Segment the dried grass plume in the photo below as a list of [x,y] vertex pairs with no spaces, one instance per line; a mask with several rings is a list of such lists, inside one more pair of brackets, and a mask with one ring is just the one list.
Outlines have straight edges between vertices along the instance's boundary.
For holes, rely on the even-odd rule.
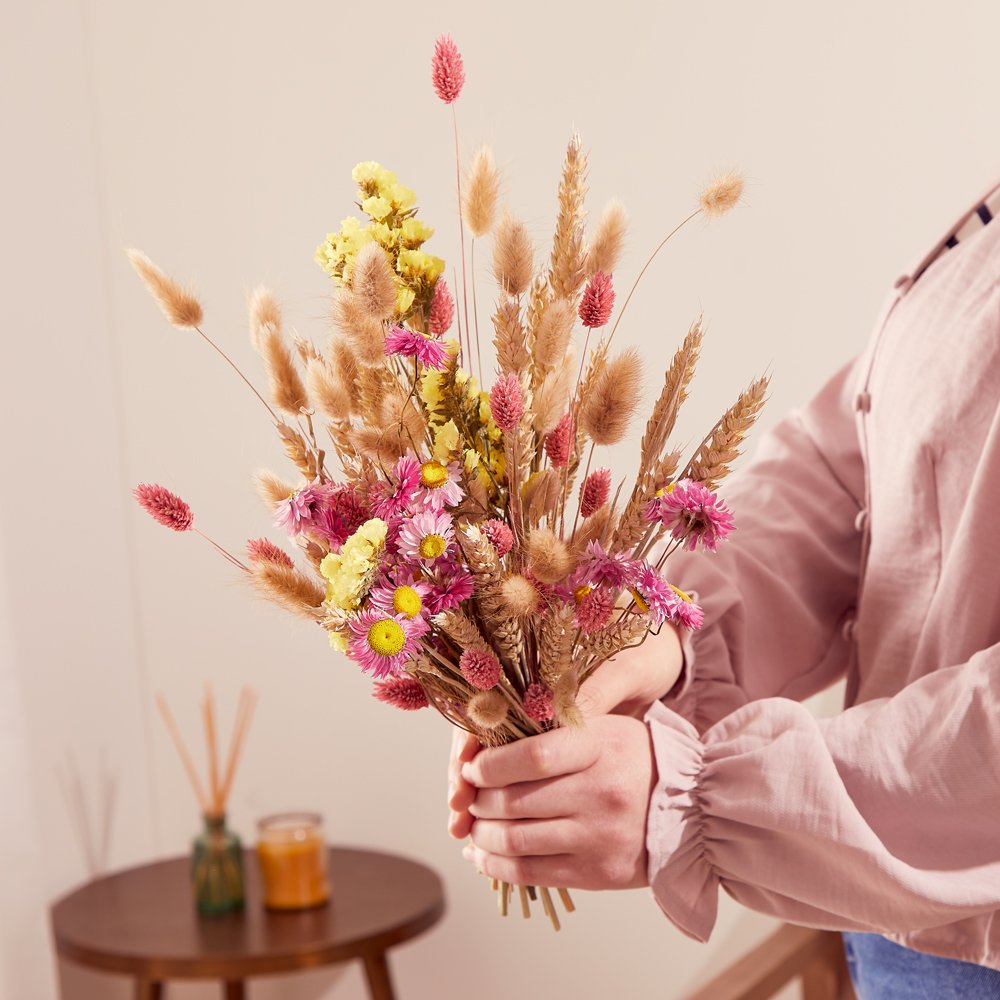
[[529,537],[527,547],[529,566],[532,574],[542,583],[554,584],[565,578],[572,568],[572,560],[566,544],[551,529],[539,527],[535,529]]
[[494,236],[493,259],[493,268],[496,279],[508,294],[515,296],[522,295],[530,286],[533,270],[533,249],[527,229],[522,222],[505,213],[499,224]]
[[462,211],[465,222],[474,237],[479,238],[489,233],[495,223],[500,190],[500,182],[491,147],[484,144],[477,153],[465,177],[463,189]]
[[624,206],[618,199],[612,199],[604,209],[593,238],[588,249],[586,268],[587,278],[599,271],[613,273],[619,264],[624,245],[628,219]]
[[143,253],[135,249],[128,249],[126,253],[132,266],[172,325],[179,328],[195,328],[203,321],[203,310],[197,299],[164,273]]
[[740,175],[734,172],[728,172],[719,177],[708,185],[702,192],[700,196],[700,203],[702,210],[708,218],[719,217],[734,208],[739,201],[744,189],[744,180]]
[[640,394],[642,369],[640,355],[630,347],[608,363],[598,375],[584,401],[581,413],[581,425],[586,434],[598,445],[615,444],[623,438],[641,400]]
[[351,283],[355,299],[359,307],[372,318],[378,321],[385,321],[394,314],[396,302],[396,284],[385,252],[378,242],[373,241],[364,245],[358,252],[353,266]]

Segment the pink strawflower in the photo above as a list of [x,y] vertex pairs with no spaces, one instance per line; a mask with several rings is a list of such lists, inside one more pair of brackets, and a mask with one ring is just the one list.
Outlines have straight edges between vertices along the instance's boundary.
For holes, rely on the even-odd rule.
[[440,572],[431,573],[431,590],[426,599],[427,608],[431,615],[458,607],[472,596],[474,589],[474,575],[461,565],[455,565]]
[[544,447],[553,468],[563,468],[568,462],[574,442],[574,435],[573,422],[571,413],[567,412],[552,431],[547,434],[544,440]]
[[642,613],[648,613],[657,624],[678,618],[679,606],[684,602],[674,589],[662,578],[653,566],[643,559],[640,563],[632,589],[632,596]]
[[376,610],[364,610],[350,619],[348,624],[351,635],[348,645],[348,655],[361,665],[363,671],[380,679],[389,676],[398,676],[416,651],[419,639],[429,631],[429,625],[420,617],[409,619],[402,615],[390,615]]
[[449,355],[442,342],[400,326],[393,326],[385,338],[385,355],[390,356],[395,355],[415,357],[423,367],[436,370],[443,370],[448,367]]
[[439,278],[435,285],[428,315],[428,329],[433,336],[440,337],[450,329],[453,320],[454,310],[454,302],[447,283],[443,278]]
[[371,511],[368,505],[364,503],[353,487],[344,484],[334,486],[332,485],[313,513],[309,528],[328,542],[332,551],[339,552],[344,542],[363,524],[371,517]]
[[392,471],[392,482],[380,481],[372,489],[374,515],[383,520],[389,521],[403,513],[415,503],[420,485],[421,471],[420,463],[411,455],[404,455],[397,462]]
[[587,588],[577,604],[575,624],[584,634],[590,634],[607,626],[610,622],[614,611],[616,600],[615,594],[606,587]]
[[584,326],[590,328],[597,328],[606,325],[610,317],[614,305],[615,297],[611,275],[598,270],[590,279],[583,294],[579,308],[579,316]]
[[274,526],[283,528],[291,536],[298,535],[311,525],[315,514],[325,502],[334,487],[330,484],[322,483],[318,477],[310,484],[294,492],[287,498],[276,505],[274,512]]
[[458,463],[452,462],[445,465],[434,460],[428,460],[419,465],[419,484],[416,492],[415,505],[423,510],[440,511],[445,507],[457,505],[465,495],[460,483],[460,475]]
[[419,682],[412,677],[392,677],[386,680],[374,683],[373,696],[382,702],[405,711],[412,711],[421,709],[429,706],[429,700]]
[[158,522],[178,532],[191,530],[193,522],[193,514],[188,504],[175,494],[163,487],[155,484],[138,484],[133,491],[133,495],[142,507]]
[[427,611],[426,599],[431,589],[429,584],[420,580],[401,581],[407,578],[402,574],[397,574],[397,582],[384,580],[370,590],[368,603],[370,607],[388,614],[403,615],[408,618],[413,618]]
[[496,686],[501,676],[501,666],[497,658],[490,652],[478,649],[466,649],[462,654],[459,661],[459,667],[463,676],[473,687],[483,690],[488,690]]
[[540,683],[532,683],[526,690],[523,699],[523,705],[526,715],[535,721],[542,722],[551,720],[554,715],[554,699],[553,692]]
[[454,548],[454,531],[452,517],[444,511],[423,511],[404,521],[400,529],[396,545],[398,553],[405,559],[416,564],[428,565],[447,558]]
[[672,619],[693,630],[700,629],[704,621],[704,610],[694,602],[690,596],[672,585],[668,585],[678,599]]
[[498,558],[502,558],[513,548],[514,537],[512,531],[506,523],[497,519],[491,519],[484,522],[481,526],[482,531],[496,551]]
[[581,500],[580,513],[583,518],[589,517],[593,514],[608,501],[610,493],[611,477],[611,469],[603,468],[592,473],[588,476],[581,489]]
[[269,540],[264,538],[247,540],[247,552],[249,561],[253,563],[267,562],[279,565],[289,569],[294,567],[293,561],[289,555]]
[[657,521],[670,530],[674,539],[684,539],[684,548],[694,552],[700,540],[703,547],[714,552],[719,544],[735,527],[733,518],[724,501],[713,491],[687,478],[674,483],[670,489],[652,500],[646,508],[645,515],[649,521]]
[[443,34],[436,40],[434,54],[432,60],[432,82],[437,95],[445,104],[452,104],[458,97],[465,81],[463,60],[450,34]]
[[609,585],[613,590],[618,591],[632,584],[636,571],[635,562],[622,555],[607,553],[598,541],[589,541],[584,554],[580,559],[572,581],[574,586],[584,585],[595,586],[604,583]]
[[490,406],[494,422],[503,432],[508,433],[514,430],[520,421],[524,411],[524,401],[522,388],[516,375],[509,374],[497,380],[490,392]]

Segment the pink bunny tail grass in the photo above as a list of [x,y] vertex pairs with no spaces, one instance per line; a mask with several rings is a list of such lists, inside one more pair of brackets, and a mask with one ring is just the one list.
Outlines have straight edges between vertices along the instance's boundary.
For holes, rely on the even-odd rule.
[[498,659],[491,652],[474,648],[465,650],[460,657],[459,664],[460,670],[464,678],[474,687],[481,690],[489,690],[496,686],[501,677],[502,669]]
[[432,64],[432,83],[437,96],[446,104],[452,104],[459,96],[465,81],[463,61],[456,45],[450,34],[443,34],[436,40]]
[[602,468],[590,474],[587,478],[581,490],[581,498],[580,513],[582,517],[587,518],[593,514],[608,501],[610,495],[611,475],[610,469]]
[[540,722],[550,721],[554,716],[554,697],[553,692],[540,683],[533,683],[526,689],[523,699],[523,705],[526,715],[535,721]]
[[520,421],[524,411],[524,402],[522,389],[518,378],[513,374],[509,374],[500,378],[494,385],[490,393],[490,405],[494,421],[500,429],[506,433],[513,431]]
[[443,278],[439,278],[435,285],[433,297],[429,308],[428,325],[429,332],[434,336],[439,337],[446,333],[451,327],[454,316],[454,301],[447,283]]
[[611,275],[602,271],[597,271],[589,280],[581,300],[579,308],[579,316],[584,326],[588,328],[597,328],[606,325],[610,317],[614,305],[615,297]]
[[248,540],[246,549],[250,563],[266,562],[273,563],[292,570],[295,564],[289,555],[268,539],[259,538]]
[[498,558],[503,558],[513,547],[514,538],[512,530],[506,523],[497,519],[489,519],[480,526],[482,531],[496,551]]
[[409,677],[397,677],[378,682],[374,685],[373,694],[379,701],[405,711],[413,711],[428,707],[429,701],[419,682]]
[[544,438],[544,447],[553,468],[562,468],[567,464],[574,441],[574,432],[572,414],[567,412],[553,430]]
[[193,514],[189,505],[178,496],[165,488],[156,484],[138,484],[133,491],[133,495],[140,505],[156,520],[163,525],[179,532],[192,530]]

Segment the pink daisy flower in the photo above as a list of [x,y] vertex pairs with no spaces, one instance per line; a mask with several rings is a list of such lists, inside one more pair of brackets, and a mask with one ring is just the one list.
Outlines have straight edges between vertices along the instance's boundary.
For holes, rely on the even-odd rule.
[[291,536],[298,535],[312,525],[314,516],[327,499],[333,488],[331,484],[322,483],[318,477],[310,484],[294,492],[287,498],[276,505],[274,525],[283,528]]
[[594,586],[604,583],[609,585],[616,592],[632,584],[636,571],[635,562],[622,555],[609,554],[598,541],[590,541],[578,565],[573,582],[577,586],[583,584]]
[[429,703],[427,696],[419,682],[410,677],[392,677],[374,684],[373,696],[382,702],[405,711],[412,711],[427,707]]
[[646,508],[645,515],[649,521],[657,521],[670,530],[673,539],[684,540],[684,548],[694,552],[700,540],[703,547],[714,552],[718,545],[735,527],[732,515],[725,504],[714,491],[689,479],[683,479],[674,484],[661,496],[654,498]]
[[502,558],[512,549],[514,539],[512,531],[506,523],[498,519],[490,519],[481,524],[481,529],[497,553],[498,558]]
[[426,582],[415,580],[411,582],[392,583],[388,580],[372,588],[369,595],[369,606],[384,613],[414,618],[426,611],[426,600],[431,588]]
[[540,683],[533,683],[526,689],[523,699],[524,709],[529,718],[539,722],[550,721],[554,716],[554,699],[553,692]]
[[443,571],[431,574],[431,589],[425,602],[431,615],[458,607],[472,596],[474,591],[474,575],[461,565],[455,565]]
[[676,618],[678,611],[677,605],[683,603],[673,588],[660,576],[652,565],[644,560],[639,563],[639,568],[631,592],[633,599],[641,612],[649,615],[657,624]]
[[445,512],[432,510],[417,514],[402,523],[396,545],[399,555],[416,564],[429,565],[447,557],[454,547],[454,531],[452,517]]
[[678,598],[672,619],[673,620],[690,629],[695,630],[700,629],[704,621],[704,610],[694,602],[690,596],[672,585],[668,585]]
[[418,640],[429,631],[429,626],[419,617],[411,619],[401,615],[389,615],[380,611],[366,610],[354,616],[347,623],[352,636],[348,642],[348,656],[361,665],[363,671],[380,679],[390,676],[398,676],[417,650]]
[[457,462],[452,462],[445,465],[434,460],[429,460],[420,464],[419,486],[416,492],[415,504],[428,511],[441,511],[446,506],[454,506],[461,502],[465,494],[459,482],[460,473]]
[[459,667],[463,676],[473,687],[483,690],[488,690],[496,686],[500,678],[502,669],[497,657],[487,651],[479,649],[466,649],[462,654],[459,661]]
[[440,341],[399,326],[394,326],[386,336],[384,349],[387,356],[397,355],[415,357],[423,367],[441,371],[447,367],[449,358],[448,352]]
[[580,587],[578,593],[577,608],[575,618],[575,625],[585,634],[591,634],[607,626],[610,622],[613,614],[616,601],[615,594],[606,587],[600,587],[593,589],[589,587]]
[[326,496],[314,511],[308,527],[318,535],[327,540],[332,551],[339,552],[344,542],[363,524],[371,517],[371,511],[352,487],[346,485],[330,486]]
[[391,482],[380,480],[373,488],[373,512],[375,516],[387,521],[399,516],[412,506],[417,497],[420,484],[420,464],[413,455],[404,455],[397,462],[392,471]]

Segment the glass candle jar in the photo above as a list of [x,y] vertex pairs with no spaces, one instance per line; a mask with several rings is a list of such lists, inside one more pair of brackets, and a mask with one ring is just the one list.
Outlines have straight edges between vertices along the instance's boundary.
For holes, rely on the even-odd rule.
[[327,869],[327,847],[323,834],[321,817],[316,813],[279,813],[262,819],[258,823],[259,838],[257,848],[263,883],[265,904],[268,908],[286,910],[307,908],[321,905],[329,900],[330,890]]

